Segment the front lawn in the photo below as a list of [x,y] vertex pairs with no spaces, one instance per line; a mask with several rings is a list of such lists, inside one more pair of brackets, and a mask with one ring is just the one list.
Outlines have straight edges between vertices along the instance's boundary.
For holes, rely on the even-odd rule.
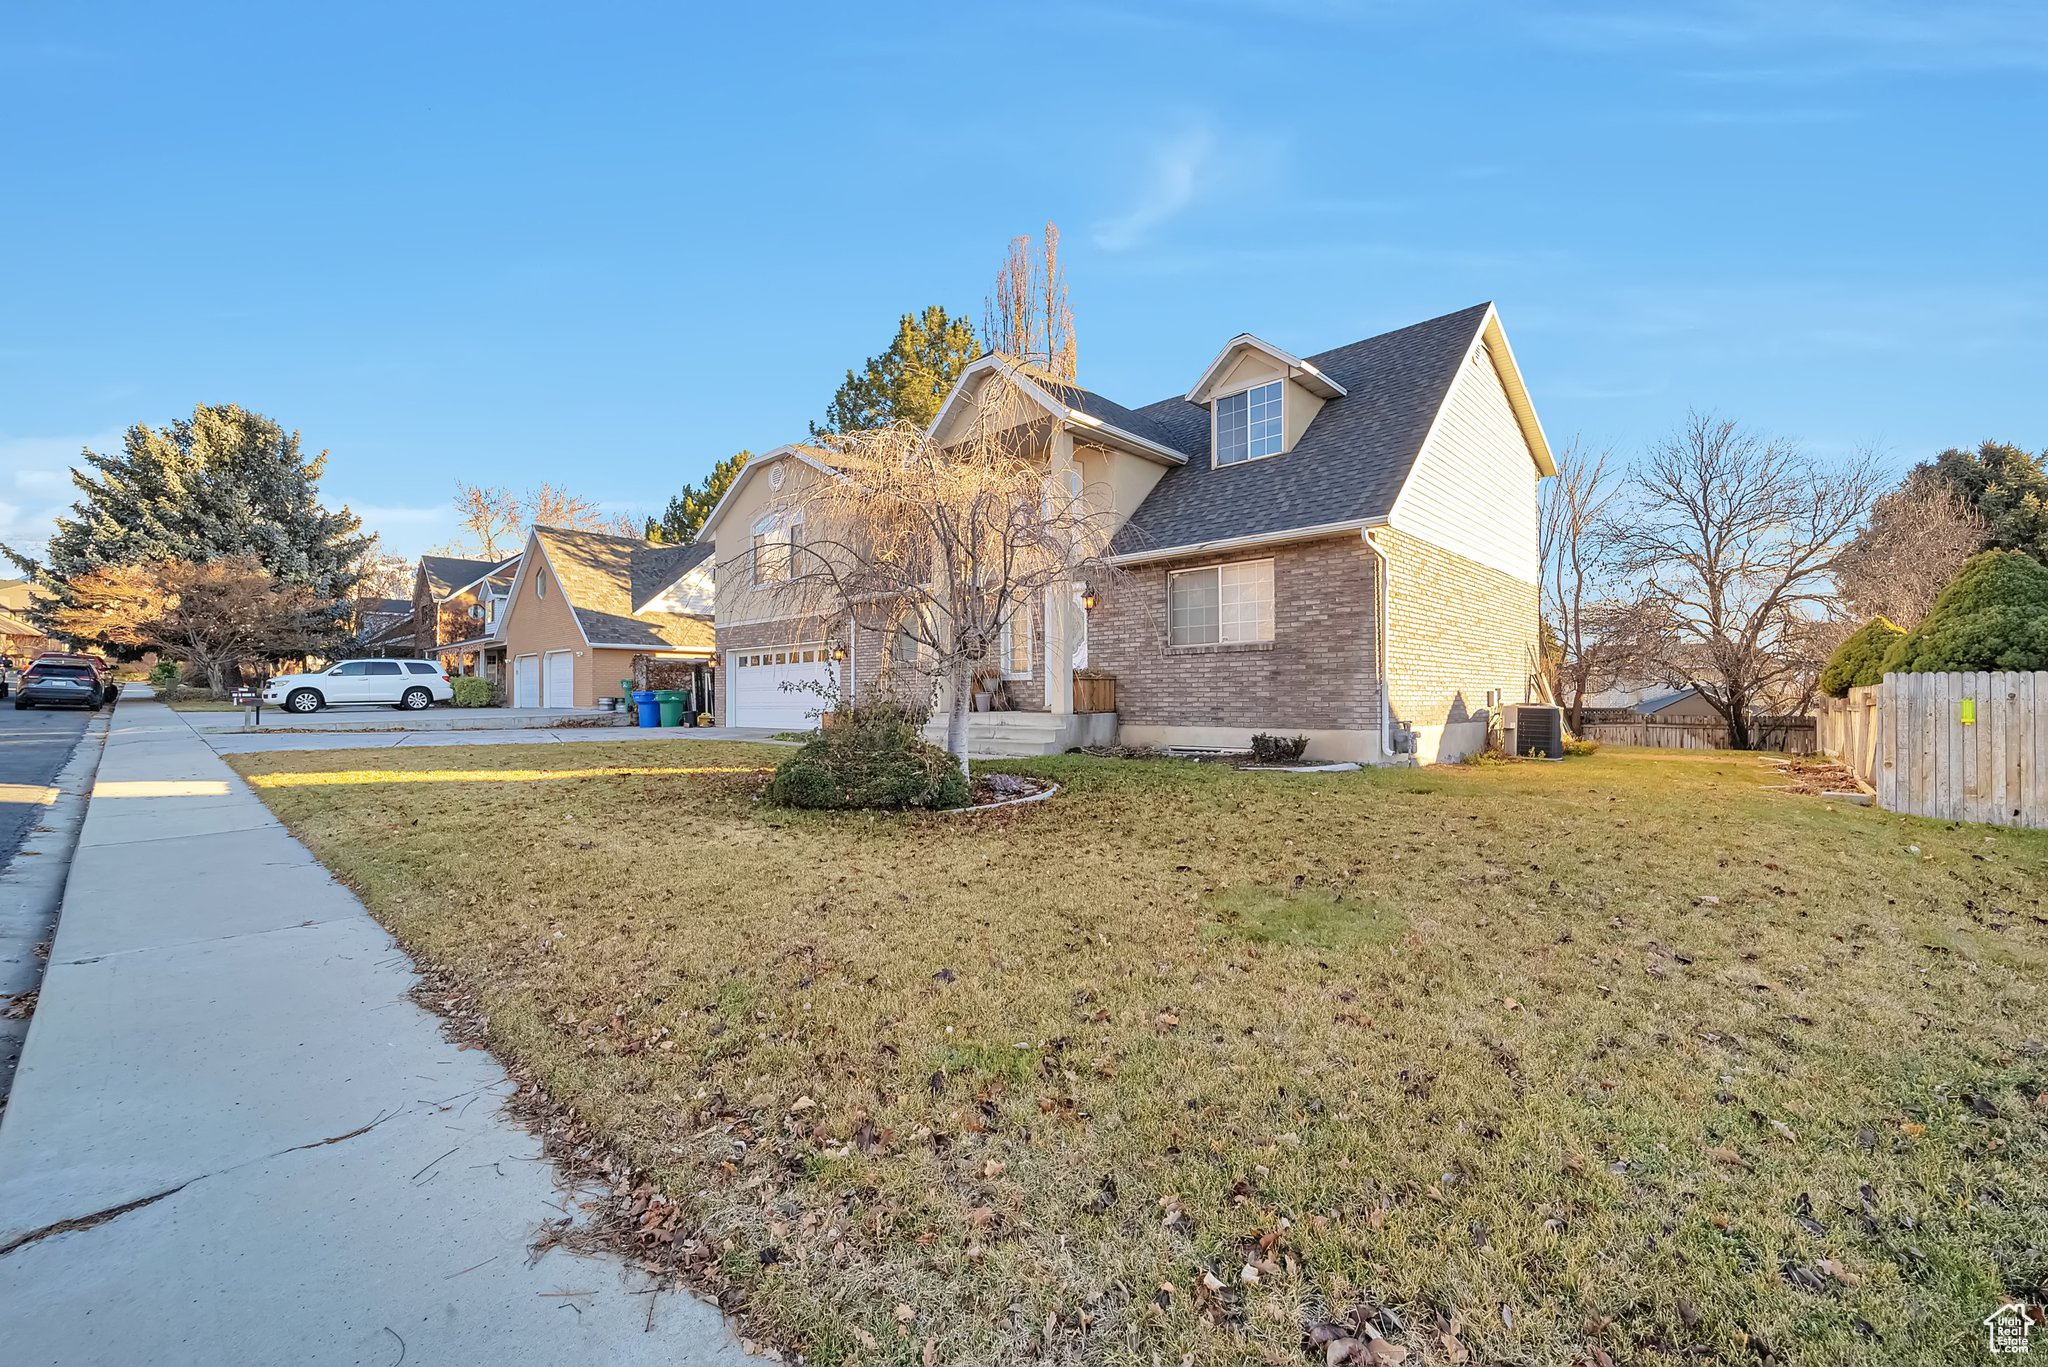
[[760,1336],[825,1362],[1303,1363],[1311,1330],[1366,1321],[1415,1362],[1958,1362],[1983,1351],[1977,1320],[2048,1279],[2048,836],[1926,822],[1769,790],[1782,777],[1750,755],[1599,755],[1558,764],[1334,775],[1247,774],[1220,766],[1078,758],[1000,765],[1065,783],[1054,801],[975,818],[777,812],[753,800],[780,748],[606,741],[572,745],[255,754],[231,761],[412,951],[468,988],[497,1049],[679,1209],[648,1215],[650,1248],[672,1233]]

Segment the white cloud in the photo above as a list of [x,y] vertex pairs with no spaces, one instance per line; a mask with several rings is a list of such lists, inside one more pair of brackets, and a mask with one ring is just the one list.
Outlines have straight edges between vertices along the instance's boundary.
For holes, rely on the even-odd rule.
[[1205,126],[1195,126],[1154,145],[1147,170],[1134,202],[1120,214],[1097,223],[1093,235],[1097,245],[1111,252],[1127,251],[1141,244],[1153,231],[1195,203],[1203,188],[1204,177],[1216,160],[1216,136]]
[[[85,435],[51,436],[0,435],[0,487],[8,496],[0,499],[0,542],[33,556],[44,554],[55,516],[68,512],[75,496],[69,472],[80,463],[82,448],[104,451],[118,449],[122,433],[112,431]],[[11,566],[0,565],[0,574],[11,573]]]

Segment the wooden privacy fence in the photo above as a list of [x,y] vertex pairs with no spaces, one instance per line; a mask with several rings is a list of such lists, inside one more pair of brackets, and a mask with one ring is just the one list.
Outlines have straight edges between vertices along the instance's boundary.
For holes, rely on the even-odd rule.
[[[1727,724],[1719,721],[1661,721],[1649,718],[1626,721],[1586,722],[1579,730],[1581,737],[1609,744],[1692,750],[1729,749]],[[1751,741],[1753,748],[1802,755],[1816,753],[1815,719],[1809,717],[1758,718],[1751,721]]]
[[1888,810],[1929,817],[2040,828],[2048,827],[2048,698],[2048,672],[1889,674],[1877,691],[1873,764],[1878,804]]
[[1878,758],[1880,686],[1854,687],[1844,699],[1821,698],[1817,718],[1819,752],[1838,758],[1866,787],[1875,788]]

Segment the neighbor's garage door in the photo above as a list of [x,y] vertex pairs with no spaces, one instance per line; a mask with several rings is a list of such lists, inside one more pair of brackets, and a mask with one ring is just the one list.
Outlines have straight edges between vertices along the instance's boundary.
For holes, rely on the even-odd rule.
[[574,706],[573,690],[574,680],[573,665],[574,653],[566,650],[547,653],[545,657],[545,681],[542,705],[548,708],[570,708]]
[[786,646],[767,650],[728,653],[725,683],[729,691],[727,725],[802,729],[816,725],[815,714],[824,710],[828,703],[817,691],[784,689],[784,683],[825,685],[831,678],[832,665],[825,647]]
[[539,707],[540,683],[540,659],[538,655],[524,655],[515,658],[513,671],[512,706],[522,708]]

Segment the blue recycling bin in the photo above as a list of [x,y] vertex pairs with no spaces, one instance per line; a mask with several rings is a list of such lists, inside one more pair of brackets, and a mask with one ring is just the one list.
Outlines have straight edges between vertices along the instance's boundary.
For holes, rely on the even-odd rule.
[[636,725],[640,727],[657,727],[660,723],[658,695],[653,691],[634,691],[631,696],[636,708]]

